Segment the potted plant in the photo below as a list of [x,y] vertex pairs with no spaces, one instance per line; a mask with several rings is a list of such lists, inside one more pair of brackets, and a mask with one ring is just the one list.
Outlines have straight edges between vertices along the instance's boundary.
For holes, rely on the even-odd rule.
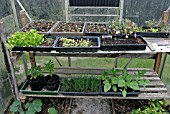
[[63,78],[61,81],[61,88],[62,92],[61,93],[65,95],[76,95],[85,96],[83,95],[94,96],[99,95],[100,91],[99,89],[99,85],[100,81],[96,78],[92,77],[75,77],[71,78]]
[[30,85],[31,89],[31,90],[38,91],[42,90],[44,87],[44,76],[43,72],[40,67],[41,66],[33,66],[28,70],[28,74],[30,75],[27,76],[28,84]]
[[70,36],[68,37],[60,37],[58,38],[54,47],[55,49],[56,47],[56,51],[63,52],[96,52],[100,47],[100,39],[99,37],[91,36]]
[[39,33],[36,30],[32,29],[28,32],[15,32],[15,33],[10,35],[10,38],[7,39],[7,41],[6,45],[9,50],[16,51],[34,51],[34,47],[36,47],[43,43],[44,41],[44,37],[43,37],[44,35],[37,34]]
[[38,33],[43,34],[49,35],[47,34],[49,34],[49,30],[52,28],[55,23],[56,22],[44,20],[39,20],[37,21],[33,21],[29,23],[20,30],[19,31],[27,32],[31,30],[32,29],[34,29],[38,31]]
[[49,72],[49,75],[45,76],[46,89],[50,91],[54,91],[58,89],[59,88],[60,80],[58,75],[54,74],[54,64],[50,59],[47,64],[46,62],[44,69]]
[[162,22],[158,24],[157,24],[156,20],[152,19],[154,20],[149,20],[145,22],[145,25],[147,26],[142,26],[138,27],[138,29],[136,33],[138,35],[140,35],[144,37],[151,37],[164,38],[168,38],[169,36],[168,28],[168,24],[167,24],[163,22]]
[[85,35],[88,36],[97,36],[104,35],[108,35],[108,32],[107,25],[103,23],[86,23],[85,30]]
[[[140,77],[145,74],[146,71],[139,71],[133,75],[129,74],[126,67],[122,70],[114,69],[105,71],[100,78],[101,78],[102,82],[102,89],[101,93],[102,95],[121,96],[125,97],[128,96],[137,96],[140,92],[140,86],[144,86],[145,87],[151,81],[147,80],[140,80]],[[111,75],[111,76],[108,75],[112,74]]]
[[50,34],[55,35],[65,35],[63,36],[68,35],[70,36],[71,35],[83,35],[85,26],[85,23],[75,22],[67,22],[69,23],[65,22],[59,22],[55,24],[50,31]]

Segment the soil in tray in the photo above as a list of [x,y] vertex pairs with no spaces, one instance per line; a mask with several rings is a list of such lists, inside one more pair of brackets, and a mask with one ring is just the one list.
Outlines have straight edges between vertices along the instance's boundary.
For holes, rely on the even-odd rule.
[[54,37],[52,38],[45,38],[43,43],[40,45],[46,47],[47,45],[48,47],[53,45],[55,40],[57,39]]
[[60,22],[53,31],[54,32],[82,32],[84,24],[85,23],[70,23]]
[[143,107],[144,106],[148,106],[148,100],[133,100],[127,99],[129,100],[121,99],[114,99],[113,101],[112,99],[114,106],[114,112],[117,114],[130,114],[130,113],[133,109],[137,109]]
[[54,22],[40,21],[35,22],[37,21],[31,23],[26,27],[25,28],[23,31],[25,31],[25,32],[30,30],[31,29],[35,29],[39,32],[48,32],[52,27],[55,23]]
[[104,45],[108,45],[121,44],[145,44],[141,38],[122,38],[118,37],[120,38],[114,37],[112,38],[110,37],[106,38],[102,38],[102,44]]
[[107,33],[107,29],[106,24],[87,24],[86,27],[85,32],[88,33]]
[[87,38],[74,38],[76,39],[72,38],[69,38],[61,37],[59,40],[58,46],[61,47],[87,47],[98,46],[97,42],[91,40]]

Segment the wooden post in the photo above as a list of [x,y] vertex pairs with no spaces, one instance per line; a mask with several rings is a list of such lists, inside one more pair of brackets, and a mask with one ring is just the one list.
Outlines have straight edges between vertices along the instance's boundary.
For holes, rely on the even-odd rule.
[[13,64],[12,63],[10,59],[10,54],[8,50],[5,45],[6,40],[3,34],[3,24],[4,23],[0,22],[0,42],[2,46],[2,50],[4,57],[6,67],[8,74],[9,79],[12,91],[15,97],[14,96],[15,100],[19,100],[19,94],[16,78],[14,72]]
[[154,70],[157,74],[159,71],[160,65],[161,63],[162,53],[157,53],[156,56],[154,67]]
[[167,24],[168,24],[169,12],[170,11],[164,11],[162,17],[162,21]]
[[124,4],[124,0],[120,0],[119,5],[120,11],[120,15],[119,20],[122,20],[123,18],[123,14]]
[[[21,10],[20,12],[20,16],[22,24],[22,26],[25,26],[26,24],[26,18],[25,11]],[[35,56],[34,56],[33,52],[29,52],[30,62],[32,66],[36,66]]]

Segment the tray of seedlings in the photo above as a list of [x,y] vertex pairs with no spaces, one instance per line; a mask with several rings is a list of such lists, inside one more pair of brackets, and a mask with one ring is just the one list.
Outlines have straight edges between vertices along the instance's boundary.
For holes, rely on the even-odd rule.
[[96,36],[67,36],[63,37],[61,36],[57,38],[55,43],[54,46],[55,50],[58,52],[73,52],[71,53],[78,52],[78,53],[85,52],[97,52],[97,51],[100,47],[100,38]]
[[141,50],[145,50],[147,45],[146,41],[140,36],[132,35],[126,36],[128,35],[114,35],[110,36],[102,36],[101,41],[101,49],[104,51],[128,51]]
[[57,22],[52,28],[51,27],[50,34],[55,35],[79,35],[80,36],[84,34],[85,23],[77,22],[67,22],[69,23],[65,22]]
[[89,77],[81,76],[83,77],[79,77],[65,78],[61,79],[61,91],[60,93],[64,95],[75,96],[96,96],[100,94],[100,90],[98,89],[100,89],[99,85],[100,81],[97,78],[93,77]]
[[107,24],[103,23],[86,23],[85,30],[85,35],[88,36],[95,36],[108,35],[108,31]]
[[31,30],[29,29],[34,29],[38,31],[38,33],[48,35],[49,34],[49,30],[54,26],[55,22],[51,21],[43,20],[36,20],[34,21],[33,21],[29,23],[21,29],[18,31],[21,31],[26,32]]

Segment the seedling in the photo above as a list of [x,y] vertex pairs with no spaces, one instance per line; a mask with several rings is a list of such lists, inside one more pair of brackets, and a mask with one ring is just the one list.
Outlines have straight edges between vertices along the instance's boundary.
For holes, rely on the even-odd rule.
[[48,108],[48,113],[51,114],[58,114],[57,110],[53,107],[52,108]]
[[53,76],[54,72],[54,64],[50,59],[49,62],[45,64],[45,70],[48,71],[49,71],[51,78]]
[[28,74],[31,75],[30,80],[35,79],[39,77],[42,77],[44,75],[42,69],[41,71],[41,67],[39,66],[32,66],[31,69],[28,70]]

